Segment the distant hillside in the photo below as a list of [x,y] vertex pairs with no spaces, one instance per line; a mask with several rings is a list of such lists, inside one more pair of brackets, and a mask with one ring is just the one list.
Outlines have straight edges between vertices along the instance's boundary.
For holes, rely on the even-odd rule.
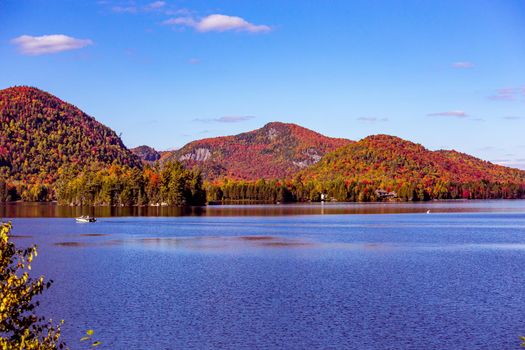
[[149,163],[154,162],[160,159],[161,155],[161,154],[154,149],[154,148],[144,145],[133,148],[129,150],[137,156],[142,160]]
[[525,171],[499,166],[456,151],[430,151],[420,145],[396,137],[385,135],[377,135],[367,137],[357,142],[348,145],[328,154],[316,164],[300,173],[300,178],[305,181],[314,181],[322,183],[339,182],[359,188],[355,191],[370,196],[375,189],[383,189],[387,191],[396,191],[400,197],[417,199],[440,198],[517,198],[525,195]]
[[222,177],[237,179],[255,180],[262,178],[269,179],[290,177],[299,171],[319,161],[325,154],[352,142],[345,139],[331,138],[297,125],[277,122],[272,122],[259,129],[237,135],[205,139],[191,142],[167,157],[163,156],[163,160],[177,159],[188,167],[201,169],[205,178],[212,180]]
[[80,166],[96,164],[110,165],[114,163],[120,165],[141,166],[140,160],[127,149],[115,132],[97,121],[74,106],[61,100],[53,95],[32,87],[14,87],[0,90],[0,176],[28,182],[52,183],[57,179],[59,167],[75,164]]
[[[176,166],[176,174],[186,174],[185,191],[175,186],[173,191],[178,197],[171,202],[180,203],[182,197],[191,198],[187,192],[192,185],[200,188],[201,179],[193,172],[183,172],[178,164],[152,169],[142,163],[158,161],[164,165],[176,159],[188,168],[201,170],[204,178],[212,181],[208,195],[213,200],[230,200],[247,199],[280,201],[293,200],[319,200],[325,196],[341,201],[368,201],[394,196],[409,200],[461,198],[525,198],[525,171],[499,166],[456,151],[431,151],[420,145],[393,136],[377,135],[367,137],[357,142],[336,138],[331,138],[294,124],[272,122],[259,129],[241,134],[194,141],[175,151],[159,152],[148,146],[141,146],[129,151],[116,133],[75,107],[46,92],[30,87],[14,87],[0,90],[0,200],[48,200],[56,198],[57,179],[62,176],[62,198],[69,198],[74,193],[80,193],[80,202],[98,192],[103,203],[158,203],[167,187],[158,182],[160,178],[170,179],[166,170]],[[61,175],[60,168],[78,168]],[[216,181],[224,178],[249,181]],[[77,180],[82,173],[84,182]],[[176,184],[171,178],[167,183]],[[276,181],[256,181],[266,179]]]

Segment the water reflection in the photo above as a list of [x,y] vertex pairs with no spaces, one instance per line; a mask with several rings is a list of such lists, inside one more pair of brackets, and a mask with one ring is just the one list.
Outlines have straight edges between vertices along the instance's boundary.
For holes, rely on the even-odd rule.
[[52,203],[9,203],[7,204],[0,204],[0,217],[8,218],[21,217],[77,217],[83,215],[88,215],[98,217],[138,216],[197,216],[202,215],[203,208],[199,207],[189,207],[185,208],[175,207],[112,207],[108,206],[98,207],[82,207],[62,206]]
[[200,207],[81,207],[60,206],[52,203],[12,203],[0,205],[0,218],[31,217],[76,217],[82,215],[89,215],[99,217],[118,217],[139,216],[149,217],[206,216],[274,216],[307,215],[358,214],[373,214],[426,213],[429,209],[433,214],[457,212],[525,212],[525,201],[519,200],[479,201],[465,201],[441,201],[414,203],[326,203],[286,204],[276,205],[272,204],[260,205],[212,205]]
[[[496,250],[512,250],[521,251],[525,250],[525,243],[520,242],[512,243],[467,243],[443,244],[386,242],[378,243],[362,242],[356,241],[352,242],[324,241],[316,237],[305,238],[276,236],[269,235],[265,236],[258,235],[256,236],[198,236],[176,237],[151,237],[116,239],[109,239],[73,240],[53,242],[53,246],[71,248],[90,248],[116,246],[124,247],[168,250],[216,251],[230,253],[234,251],[242,251],[248,253],[252,249],[311,248],[326,250],[347,250],[377,252],[397,251],[414,252],[420,251],[425,252],[456,252]],[[109,236],[108,234],[80,234],[79,237],[100,237]],[[30,238],[31,236],[18,235],[13,238]]]
[[135,246],[145,248],[207,250],[233,250],[253,248],[282,248],[327,247],[330,245],[296,238],[293,239],[275,236],[247,236],[231,237],[209,236],[202,236],[200,237],[152,237],[132,239],[121,239],[90,241],[67,241],[54,243],[55,246],[80,248],[85,247],[96,247],[120,245],[123,246]]

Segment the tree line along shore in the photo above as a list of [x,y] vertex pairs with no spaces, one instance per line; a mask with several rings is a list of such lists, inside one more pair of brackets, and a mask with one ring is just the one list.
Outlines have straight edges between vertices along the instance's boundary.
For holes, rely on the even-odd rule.
[[271,180],[260,179],[256,181],[221,179],[213,181],[204,181],[200,171],[185,168],[180,162],[174,161],[163,164],[146,165],[142,168],[117,165],[107,167],[75,169],[71,167],[60,169],[57,181],[53,184],[10,182],[0,178],[0,202],[18,201],[37,202],[55,201],[63,205],[84,205],[133,206],[142,205],[199,206],[208,203],[237,201],[247,203],[254,201],[262,201],[270,203],[332,201],[346,202],[395,201],[421,201],[437,199],[516,199],[525,198],[525,186],[520,184],[499,182],[492,183],[485,180],[462,183],[447,182],[437,178],[433,181],[412,179],[393,179],[385,178],[378,181],[348,177],[336,178],[324,181],[317,179],[304,179],[298,176],[293,179]]

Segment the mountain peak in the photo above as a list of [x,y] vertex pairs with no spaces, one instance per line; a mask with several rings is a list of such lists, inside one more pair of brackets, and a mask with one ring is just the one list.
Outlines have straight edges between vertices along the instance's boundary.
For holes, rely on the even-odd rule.
[[6,88],[0,91],[3,95],[7,95],[26,96],[31,96],[35,98],[42,98],[54,100],[58,102],[65,102],[60,99],[54,95],[48,92],[32,86],[27,86],[21,85],[23,86],[14,86]]
[[267,123],[262,127],[263,129],[273,127],[293,126],[297,126],[297,125],[292,123],[288,123],[277,121],[273,121]]
[[114,163],[133,166],[141,166],[139,159],[126,148],[115,132],[100,123],[74,106],[61,100],[54,95],[33,87],[25,86],[17,86],[0,90],[0,147],[7,150],[0,163],[9,176],[15,179],[38,179],[45,183],[51,183],[55,181],[58,175],[58,171],[62,166],[74,164],[80,166],[99,164],[109,165]]
[[168,159],[176,159],[191,167],[200,168],[207,179],[214,179],[222,177],[250,180],[261,179],[283,178],[291,176],[299,170],[317,162],[325,154],[351,142],[350,140],[330,138],[308,129],[292,123],[271,122],[266,124],[262,128],[232,136],[205,139],[191,142],[173,153]]
[[145,162],[149,163],[154,162],[160,159],[161,156],[160,153],[153,148],[149,146],[145,145],[142,145],[137,147],[130,149],[131,152],[140,158]]
[[0,92],[8,92],[27,93],[31,92],[38,93],[48,93],[38,88],[31,86],[19,85],[21,86],[15,85],[15,86],[9,87],[2,90],[0,90]]
[[397,145],[399,145],[406,144],[404,145],[422,146],[418,144],[411,141],[406,140],[397,136],[385,134],[374,134],[376,135],[371,135],[366,137],[359,141],[362,142],[370,143],[374,144],[389,143],[393,143]]

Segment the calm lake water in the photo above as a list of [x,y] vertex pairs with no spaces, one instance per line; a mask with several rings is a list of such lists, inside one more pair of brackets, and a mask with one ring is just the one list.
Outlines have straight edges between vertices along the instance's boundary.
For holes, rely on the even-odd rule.
[[[525,335],[525,201],[472,201],[468,202],[438,202],[415,204],[346,204],[251,206],[218,206],[182,212],[166,208],[118,209],[61,208],[51,205],[13,205],[0,207],[0,215],[13,221],[17,245],[39,244],[39,253],[32,270],[56,281],[42,299],[41,312],[55,320],[66,319],[63,334],[73,348],[78,348],[78,340],[86,330],[92,328],[103,349],[478,349],[519,349],[519,335]],[[78,224],[70,217],[91,211],[100,217],[95,224]]]

